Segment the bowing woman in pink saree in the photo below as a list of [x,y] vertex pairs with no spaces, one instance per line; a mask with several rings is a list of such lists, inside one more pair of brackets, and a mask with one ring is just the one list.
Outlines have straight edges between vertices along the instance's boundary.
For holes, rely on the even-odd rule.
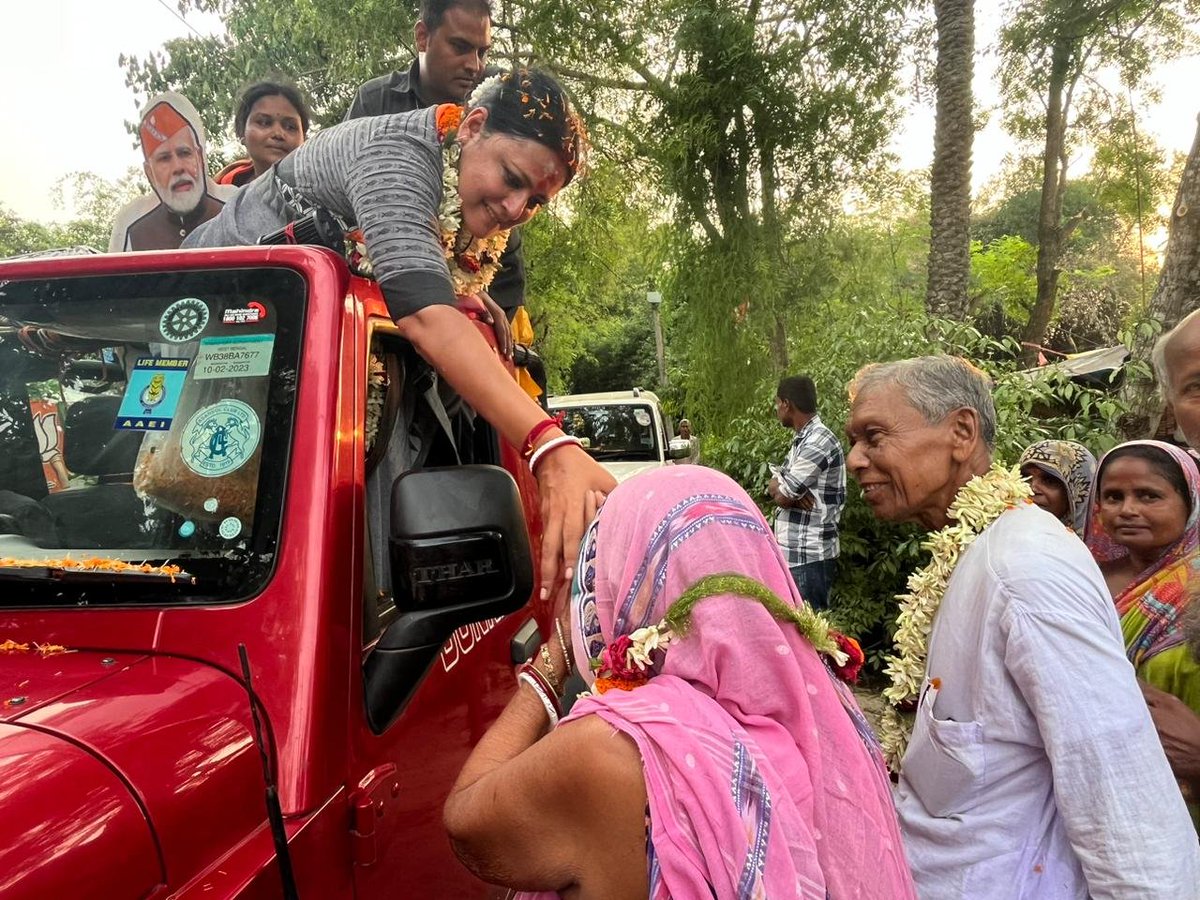
[[[838,656],[799,597],[768,525],[747,495],[732,480],[712,470],[689,467],[657,470],[617,486],[594,519],[581,548],[570,605],[561,618],[562,638],[551,636],[533,674],[526,669],[512,702],[470,756],[446,804],[445,821],[456,851],[467,866],[488,881],[549,898],[789,898],[886,900],[915,897],[878,748],[852,697],[813,643]],[[569,666],[576,666],[594,689],[554,728],[555,699],[543,683],[559,686]],[[646,630],[663,623],[674,631],[666,645],[655,648]],[[627,651],[633,634],[649,665],[640,672]]]

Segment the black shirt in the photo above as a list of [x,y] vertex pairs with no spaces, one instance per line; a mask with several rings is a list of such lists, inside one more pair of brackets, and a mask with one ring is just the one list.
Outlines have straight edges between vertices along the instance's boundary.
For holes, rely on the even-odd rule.
[[[345,118],[347,120],[367,116],[376,116],[410,111],[434,105],[420,93],[419,62],[415,59],[408,70],[378,77],[367,82],[360,87]],[[523,260],[521,230],[518,226],[511,231],[506,249],[501,259],[502,266],[488,290],[489,294],[511,319],[516,309],[524,304],[525,284],[525,272]]]

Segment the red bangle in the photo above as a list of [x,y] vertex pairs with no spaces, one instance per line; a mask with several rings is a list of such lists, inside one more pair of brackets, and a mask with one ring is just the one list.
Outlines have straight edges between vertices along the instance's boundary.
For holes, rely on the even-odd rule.
[[560,425],[560,421],[556,417],[551,417],[540,421],[531,428],[524,441],[521,450],[521,454],[523,458],[527,459],[532,455],[536,441],[549,429]]
[[558,715],[561,717],[562,713],[561,703],[557,694],[552,688],[547,677],[539,670],[534,667],[532,663],[527,662],[518,668],[518,674],[524,673],[536,681],[553,704]]

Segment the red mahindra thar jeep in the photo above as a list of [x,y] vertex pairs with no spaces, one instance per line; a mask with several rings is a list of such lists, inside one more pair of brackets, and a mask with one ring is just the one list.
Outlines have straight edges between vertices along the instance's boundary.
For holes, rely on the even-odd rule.
[[462,897],[489,893],[454,860],[440,823],[441,804],[469,750],[512,694],[512,667],[538,646],[550,609],[534,603],[536,487],[519,458],[483,421],[449,407],[432,373],[397,335],[374,283],[351,276],[341,258],[321,248],[287,246],[0,262],[0,811],[0,898],[237,898]]

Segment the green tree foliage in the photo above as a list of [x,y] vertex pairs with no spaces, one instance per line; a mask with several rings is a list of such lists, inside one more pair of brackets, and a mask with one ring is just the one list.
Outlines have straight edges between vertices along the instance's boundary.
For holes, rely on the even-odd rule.
[[[989,308],[998,307],[1004,321],[1020,325],[1026,322],[1036,297],[1036,248],[1021,236],[1005,235],[990,242],[986,247],[979,241],[973,241],[971,246],[972,308],[976,317],[987,317]],[[1001,333],[1010,333],[1008,327]]]
[[[1174,173],[1157,152],[1141,155],[1135,172],[1121,165],[1099,165],[1086,175],[1067,184],[1063,194],[1063,216],[1074,225],[1065,235],[1060,249],[1054,313],[1041,344],[1057,351],[1076,352],[1116,343],[1118,332],[1152,290],[1157,273],[1157,260],[1143,249],[1143,234],[1161,225],[1156,209]],[[1030,185],[1030,167],[1020,164],[1001,179],[999,188],[1005,196],[989,201],[972,223],[977,246],[973,258],[973,314],[979,327],[995,338],[1024,331],[1037,298],[1036,265],[1040,192]],[[1120,154],[1115,142],[1105,141],[1095,149],[1096,156],[1111,159]],[[994,301],[1003,298],[1003,307]]]
[[56,205],[72,212],[72,218],[64,223],[42,224],[22,219],[0,205],[0,257],[57,248],[86,246],[99,251],[107,251],[113,220],[118,209],[148,189],[140,170],[131,170],[118,181],[110,181],[90,172],[75,172],[61,178],[55,187]]
[[594,329],[586,347],[575,360],[570,370],[571,391],[577,393],[618,390],[656,385],[657,376],[654,338],[648,309],[638,316],[636,306],[630,319],[610,319]]
[[310,99],[318,124],[331,124],[342,119],[359,84],[409,61],[416,5],[379,0],[179,0],[180,12],[197,11],[219,15],[227,31],[223,36],[188,37],[167,41],[162,50],[145,56],[121,56],[128,85],[144,98],[166,89],[182,90],[199,110],[214,146],[222,135],[232,139],[231,125],[237,96],[246,83],[277,74],[296,82]]
[[60,232],[55,226],[46,226],[21,218],[0,204],[0,258],[65,246]]
[[[554,392],[583,389],[572,384],[576,360],[601,361],[609,349],[619,355],[628,351],[643,354],[637,359],[629,358],[627,376],[632,380],[655,363],[652,337],[648,349],[637,342],[635,322],[650,324],[645,292],[652,276],[660,270],[666,235],[662,226],[653,226],[650,210],[628,198],[624,175],[615,164],[601,159],[588,178],[568,188],[545,214],[534,217],[524,228],[524,245],[527,261],[527,301],[540,352],[546,362],[551,387]],[[654,380],[642,378],[593,389],[624,389],[638,383],[648,387]],[[619,378],[621,365],[615,357],[606,373],[592,373],[602,378]],[[587,379],[587,362],[579,372]]]
[[832,5],[814,0],[678,0],[650,6],[605,0],[541,3],[521,8],[513,31],[562,74],[572,79],[591,111],[598,141],[616,158],[630,158],[630,171],[657,183],[677,228],[664,289],[667,321],[687,334],[685,404],[701,429],[716,432],[751,401],[753,388],[764,372],[778,372],[789,364],[787,334],[811,311],[800,280],[814,265],[806,243],[819,239],[829,210],[886,139],[891,97],[903,26],[903,2],[858,0]]
[[1121,154],[1137,172],[1141,151],[1132,125],[1124,126],[1131,113],[1121,99],[1109,94],[1091,74],[1107,67],[1116,68],[1123,86],[1134,88],[1145,78],[1152,61],[1168,60],[1195,45],[1195,36],[1186,23],[1200,11],[1200,0],[1013,0],[1006,9],[1006,23],[1001,33],[1001,88],[1008,127],[1019,138],[1040,142],[1042,163],[1038,228],[1038,295],[1024,331],[1027,359],[1043,341],[1053,316],[1063,248],[1080,219],[1063,215],[1069,163],[1084,138],[1100,139],[1105,131],[1119,141],[1123,129],[1134,143],[1133,153]]
[[[952,352],[969,358],[993,375],[998,422],[997,459],[1012,465],[1029,443],[1050,438],[1078,440],[1099,454],[1117,442],[1111,426],[1123,409],[1114,392],[1081,386],[1053,372],[1022,373],[1018,343],[1010,337],[997,342],[970,326],[948,321],[932,322],[925,316],[919,297],[905,302],[839,316],[811,336],[812,346],[823,350],[806,355],[817,388],[821,418],[837,435],[843,432],[850,408],[846,386],[861,365],[935,352]],[[848,501],[840,527],[841,553],[830,612],[837,625],[861,640],[871,668],[878,672],[890,647],[896,611],[894,595],[901,591],[909,573],[927,560],[919,547],[921,536],[913,527],[878,522],[866,505],[853,478],[849,476]],[[760,400],[749,413],[734,420],[727,434],[704,442],[704,461],[732,476],[771,514],[766,495],[769,463],[782,461],[791,435],[777,423],[769,404],[776,385],[764,380],[757,389]]]

